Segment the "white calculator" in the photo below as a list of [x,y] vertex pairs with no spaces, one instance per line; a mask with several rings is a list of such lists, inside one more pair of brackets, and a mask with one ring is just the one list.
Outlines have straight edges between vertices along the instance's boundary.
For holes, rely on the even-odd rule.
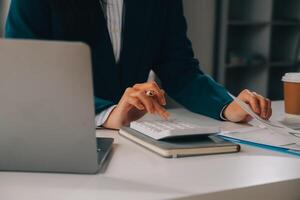
[[188,122],[175,119],[172,119],[168,120],[141,120],[133,122],[131,122],[130,127],[130,128],[140,132],[154,139],[158,140],[173,137],[183,136],[200,135],[204,135],[215,134],[220,132],[220,127],[208,126],[202,126]]

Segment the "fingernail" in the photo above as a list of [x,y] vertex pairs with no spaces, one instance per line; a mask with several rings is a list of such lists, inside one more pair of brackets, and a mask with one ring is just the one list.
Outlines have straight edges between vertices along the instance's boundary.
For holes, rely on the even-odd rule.
[[165,105],[166,104],[165,100],[161,99],[160,102],[161,105]]
[[168,112],[166,112],[167,116],[170,116],[170,113]]
[[267,113],[265,111],[264,116],[266,119],[267,117]]
[[161,98],[160,103],[160,105],[164,105],[164,102]]
[[168,120],[168,116],[164,115],[163,114],[163,119],[166,120]]
[[167,111],[165,114],[166,118],[167,119],[168,119],[170,115]]
[[163,105],[166,105],[167,104],[165,98],[163,101]]

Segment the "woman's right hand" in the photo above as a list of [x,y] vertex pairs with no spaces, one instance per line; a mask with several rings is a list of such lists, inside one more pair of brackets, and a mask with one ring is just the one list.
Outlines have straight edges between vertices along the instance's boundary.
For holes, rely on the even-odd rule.
[[[106,121],[103,125],[104,128],[116,129],[120,129],[122,126],[131,124],[130,122],[137,120],[144,116],[147,113],[156,114],[160,116],[161,118],[166,119],[169,117],[169,113],[165,109],[163,106],[166,105],[165,92],[154,82],[149,82],[141,84],[136,84],[131,88],[127,88],[118,104],[110,114],[110,115]],[[146,91],[153,91],[155,96],[148,96]]]

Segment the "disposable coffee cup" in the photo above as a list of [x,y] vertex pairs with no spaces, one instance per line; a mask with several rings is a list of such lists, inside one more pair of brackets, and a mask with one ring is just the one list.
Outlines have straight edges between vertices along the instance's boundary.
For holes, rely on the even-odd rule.
[[285,112],[288,116],[295,117],[300,117],[300,73],[287,73],[283,76],[282,80],[284,84],[284,96],[285,108]]

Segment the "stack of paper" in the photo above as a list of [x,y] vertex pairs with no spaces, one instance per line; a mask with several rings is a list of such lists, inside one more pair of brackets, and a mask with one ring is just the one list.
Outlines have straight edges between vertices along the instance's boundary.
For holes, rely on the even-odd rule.
[[289,153],[295,154],[300,156],[300,131],[295,130],[288,127],[279,122],[269,121],[262,119],[254,113],[248,105],[242,101],[235,97],[231,95],[234,99],[249,115],[253,117],[252,127],[239,129],[230,131],[225,131],[219,134],[221,136],[228,139],[243,143],[263,147],[272,148],[276,148],[276,150],[280,150]]

